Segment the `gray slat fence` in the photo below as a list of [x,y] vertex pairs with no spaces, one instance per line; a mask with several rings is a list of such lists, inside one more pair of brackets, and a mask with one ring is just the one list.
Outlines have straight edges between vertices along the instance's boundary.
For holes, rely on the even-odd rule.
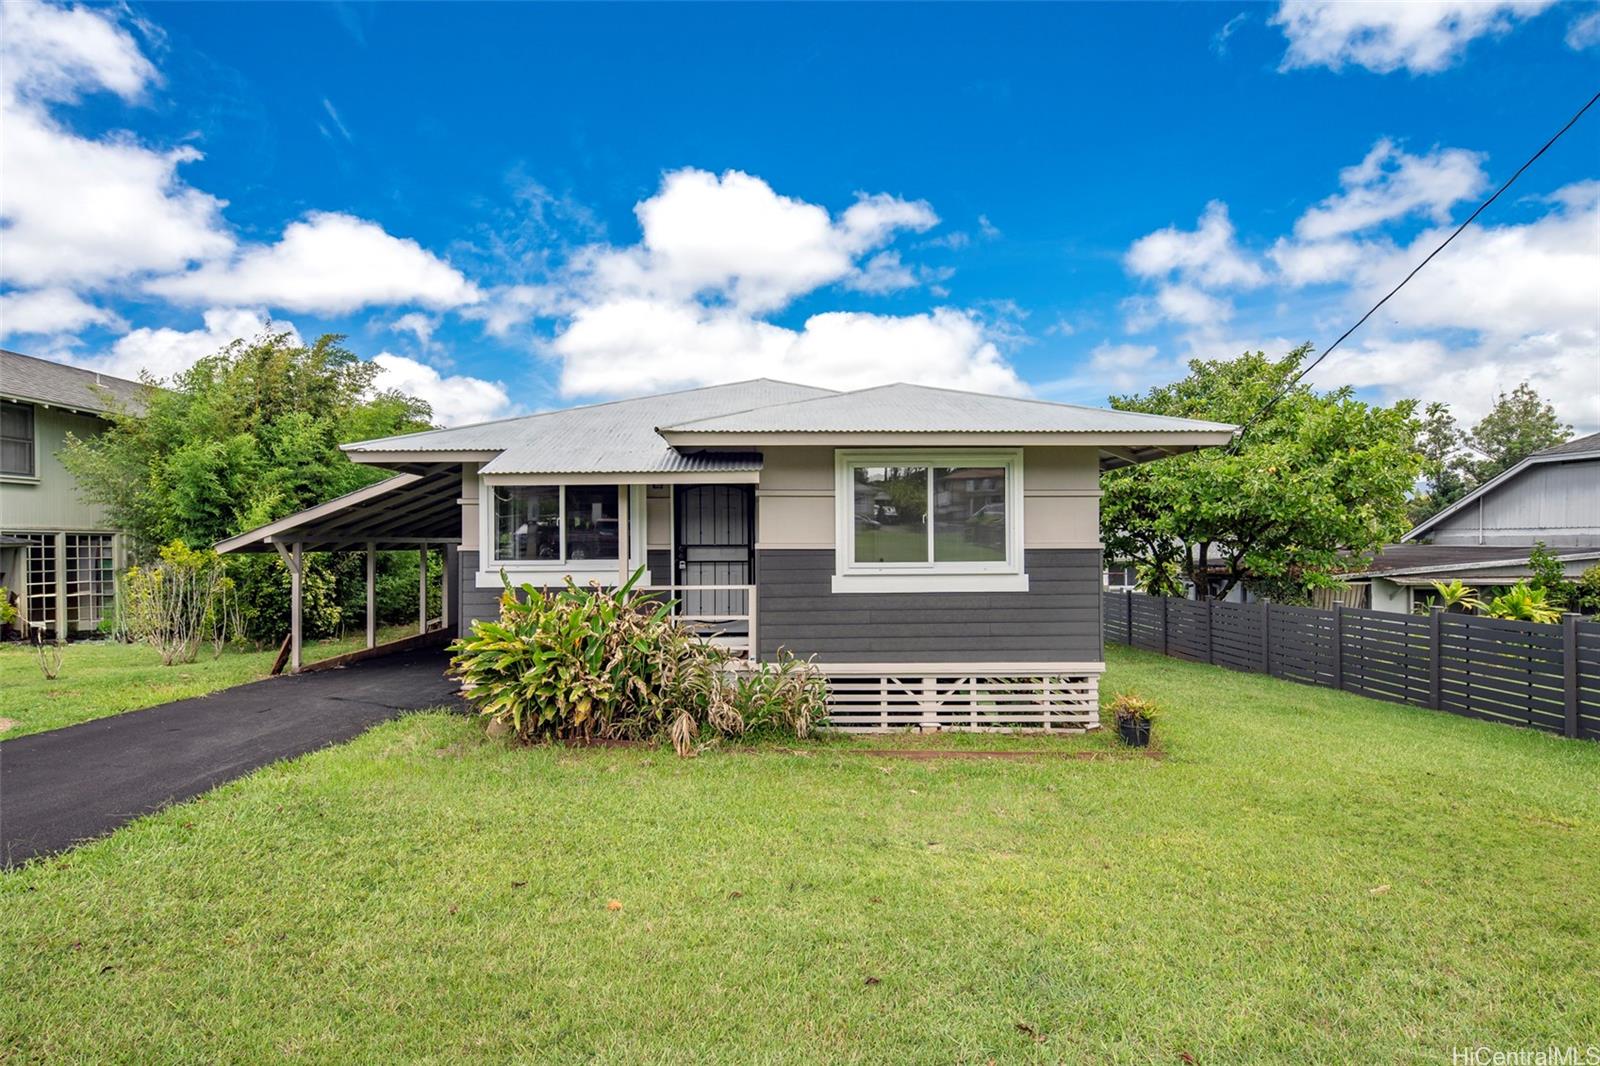
[[1600,623],[1569,614],[1557,625],[1483,618],[1439,610],[1423,617],[1341,607],[1328,611],[1294,606],[1189,600],[1110,592],[1104,594],[1104,639],[1195,662],[1203,662],[1491,721],[1535,728],[1567,737],[1600,740]]

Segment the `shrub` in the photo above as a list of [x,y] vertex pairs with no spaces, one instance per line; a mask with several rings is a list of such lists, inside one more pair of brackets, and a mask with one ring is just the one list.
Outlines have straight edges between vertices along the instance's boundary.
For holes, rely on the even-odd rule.
[[189,549],[180,539],[161,547],[157,562],[130,569],[123,580],[122,617],[130,639],[147,643],[159,650],[163,665],[194,662],[202,642],[210,641],[219,655],[224,642],[239,629],[237,599],[219,556],[208,550]]
[[463,692],[485,716],[504,724],[521,740],[650,739],[667,736],[680,755],[692,754],[703,731],[736,737],[752,729],[780,728],[799,737],[807,734],[821,714],[823,682],[810,663],[788,658],[775,665],[738,672],[726,651],[700,640],[671,620],[671,603],[633,590],[638,573],[615,592],[572,584],[553,594],[526,585],[514,590],[508,580],[497,621],[473,623],[470,634],[452,643],[451,673],[463,681]]
[[12,602],[12,594],[9,589],[4,586],[0,586],[0,626],[15,624],[19,618],[18,608]]

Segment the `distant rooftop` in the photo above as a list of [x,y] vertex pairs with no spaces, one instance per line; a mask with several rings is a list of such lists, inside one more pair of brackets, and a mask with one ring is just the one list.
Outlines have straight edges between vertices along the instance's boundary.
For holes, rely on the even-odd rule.
[[118,407],[137,411],[142,408],[145,385],[140,382],[111,376],[85,369],[0,349],[0,397],[98,414],[106,413]]
[[1534,453],[1537,456],[1550,456],[1583,454],[1594,452],[1600,452],[1600,432],[1583,436],[1577,437],[1562,444]]

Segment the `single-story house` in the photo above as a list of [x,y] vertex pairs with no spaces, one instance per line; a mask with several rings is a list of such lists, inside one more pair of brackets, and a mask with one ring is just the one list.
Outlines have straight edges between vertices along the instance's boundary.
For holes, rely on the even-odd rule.
[[395,478],[222,543],[218,550],[279,550],[292,565],[299,550],[444,546],[449,558],[446,616],[451,629],[494,616],[506,580],[550,589],[570,580],[614,585],[642,566],[641,584],[675,598],[685,622],[705,626],[752,658],[771,661],[781,649],[817,661],[831,678],[834,724],[873,728],[912,724],[1080,727],[1094,722],[1098,679],[1103,670],[1098,473],[1231,441],[1230,425],[903,384],[845,392],[768,380],[755,380],[347,444],[349,458],[397,472]]
[[110,613],[116,594],[115,574],[124,566],[128,539],[100,505],[83,501],[76,479],[59,460],[69,434],[85,440],[105,429],[113,409],[140,410],[148,385],[0,349],[0,587],[15,598],[20,617],[18,629],[60,639],[95,632]]
[[1561,561],[1566,574],[1573,579],[1600,560],[1600,436],[1597,432],[1533,454],[1414,527],[1396,544],[1386,547],[1358,573],[1349,574],[1350,605],[1406,613],[1414,612],[1432,593],[1432,583],[1458,580],[1481,591],[1512,585],[1532,577],[1527,561],[1535,545],[1541,542]]

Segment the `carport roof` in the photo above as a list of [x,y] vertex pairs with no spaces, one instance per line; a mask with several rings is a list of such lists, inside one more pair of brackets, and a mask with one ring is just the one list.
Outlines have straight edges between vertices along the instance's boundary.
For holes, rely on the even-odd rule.
[[381,550],[460,542],[461,536],[461,474],[459,465],[449,465],[421,473],[400,474],[217,543],[215,549],[218,553],[272,551],[299,543],[304,550],[317,551],[361,549],[371,546]]

